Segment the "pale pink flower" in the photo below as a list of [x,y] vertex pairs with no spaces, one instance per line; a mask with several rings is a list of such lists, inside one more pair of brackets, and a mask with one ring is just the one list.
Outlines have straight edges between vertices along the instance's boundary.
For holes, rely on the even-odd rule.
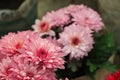
[[52,43],[50,43],[52,42],[46,39],[43,39],[39,37],[39,34],[35,33],[37,34],[32,34],[32,36],[31,34],[32,38],[28,39],[23,47],[23,50],[22,48],[21,53],[23,53],[29,58],[30,58],[31,61],[37,63],[35,64],[39,64],[41,68],[45,69],[48,68],[53,68],[51,69],[56,68],[64,68],[63,63],[64,65],[64,60],[61,58],[64,56],[63,53],[60,52],[62,51],[61,48]]
[[92,31],[87,27],[80,26],[80,25],[73,24],[71,25],[67,27],[66,26],[64,30],[61,34],[60,32],[60,39],[58,40],[62,45],[63,43],[63,51],[67,54],[71,53],[70,54],[70,59],[74,58],[78,59],[83,58],[83,57],[88,55],[88,53],[93,47],[93,42],[94,44],[93,38],[91,33]]
[[70,5],[67,7],[65,7],[66,12],[69,14],[74,13],[81,10],[81,9],[86,8],[88,8],[86,6],[82,5]]
[[51,29],[51,24],[48,20],[44,20],[40,21],[41,20],[37,19],[36,18],[35,23],[32,27],[33,28],[35,32],[39,32],[40,34],[40,36],[47,34],[48,35],[55,36],[55,32],[52,30]]
[[69,23],[70,18],[69,15],[67,15],[65,10],[63,9],[58,9],[60,10],[48,12],[44,17],[43,15],[43,20],[46,19],[44,20],[48,19],[46,20],[50,21],[51,25],[54,26],[62,26],[68,23]]
[[8,33],[8,35],[3,36],[1,40],[0,41],[0,49],[1,47],[0,51],[1,53],[7,55],[7,56],[11,56],[15,54],[16,54],[20,53],[17,51],[22,48],[23,45],[25,40],[27,37],[28,33],[30,33],[30,31],[24,31],[22,32],[18,32],[17,34],[15,33]]
[[82,7],[84,8],[78,11],[76,11],[76,12],[71,14],[73,18],[72,20],[76,23],[82,26],[88,27],[93,30],[98,32],[98,31],[102,29],[104,25],[100,16],[97,12],[90,8],[88,8],[84,7],[86,8]]

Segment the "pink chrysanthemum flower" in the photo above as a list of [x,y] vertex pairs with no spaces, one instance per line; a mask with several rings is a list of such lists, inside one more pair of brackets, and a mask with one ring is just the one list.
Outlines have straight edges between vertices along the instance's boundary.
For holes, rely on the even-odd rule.
[[24,61],[23,63],[19,62],[16,68],[13,69],[13,71],[15,75],[13,76],[16,76],[18,79],[23,80],[43,80],[39,78],[43,77],[42,76],[44,72],[45,74],[45,71],[38,69],[38,66],[31,64],[33,63],[27,62]]
[[1,60],[7,57],[4,53],[3,55],[1,51],[0,53],[0,63],[1,61]]
[[44,16],[43,17],[43,21],[44,19],[47,20],[45,19],[49,20],[52,26],[62,26],[68,23],[69,23],[70,17],[67,15],[65,10],[64,9],[60,9],[60,10],[49,12]]
[[46,70],[46,72],[38,79],[41,80],[57,80],[55,76],[56,76],[54,70]]
[[76,23],[82,26],[84,26],[88,27],[93,30],[96,31],[98,31],[102,29],[104,25],[100,16],[97,12],[90,8],[86,8],[86,6],[81,9],[82,10],[76,11],[76,12],[71,14],[73,18],[72,20]]
[[45,34],[53,36],[55,36],[55,32],[52,30],[51,29],[51,23],[47,20],[40,21],[39,19],[36,19],[35,23],[36,24],[31,27],[33,28],[35,32],[39,32],[41,37],[43,35]]
[[14,56],[10,58],[8,57],[2,60],[2,62],[0,64],[0,80],[56,80],[55,76],[54,69],[48,69],[44,70],[39,68],[39,65],[36,65],[28,60],[27,58],[23,58],[20,56]]
[[67,54],[71,53],[70,54],[70,59],[74,58],[78,59],[83,58],[83,57],[88,55],[88,53],[93,47],[93,42],[94,44],[93,38],[91,32],[92,32],[89,28],[81,26],[74,24],[71,25],[65,28],[63,32],[61,33],[60,34],[60,39],[58,40],[62,45],[63,43],[63,51]]
[[75,12],[79,11],[84,8],[88,8],[86,6],[82,5],[69,5],[69,6],[65,8],[65,9],[68,14],[75,13]]
[[64,56],[63,53],[60,52],[62,51],[61,48],[52,43],[50,43],[52,42],[46,39],[43,39],[39,37],[39,34],[35,33],[37,34],[32,34],[31,36],[33,37],[31,38],[30,39],[26,41],[25,46],[24,44],[22,51],[21,49],[21,53],[25,53],[25,56],[26,54],[29,59],[30,57],[30,61],[35,62],[35,63],[40,65],[40,67],[44,69],[49,68],[53,68],[51,69],[56,68],[64,68],[63,63],[64,65],[64,60],[61,58]]
[[3,36],[1,40],[0,41],[0,49],[1,47],[0,51],[1,53],[6,55],[11,56],[15,54],[16,54],[20,53],[17,51],[22,48],[23,45],[25,40],[27,37],[28,33],[30,33],[30,31],[25,31],[21,32],[16,33],[18,34],[13,33],[9,33],[8,35]]
[[13,65],[11,60],[8,56],[7,58],[3,59],[2,60],[0,63],[0,80],[9,80],[9,79],[12,74],[11,67],[12,69]]
[[9,58],[8,56],[5,60],[4,58],[0,64],[0,80],[56,80],[54,70],[50,69],[52,70],[47,69],[47,70],[40,69],[39,66],[40,65],[36,65],[33,63],[29,62],[27,58],[24,58],[24,59],[18,56],[16,56]]

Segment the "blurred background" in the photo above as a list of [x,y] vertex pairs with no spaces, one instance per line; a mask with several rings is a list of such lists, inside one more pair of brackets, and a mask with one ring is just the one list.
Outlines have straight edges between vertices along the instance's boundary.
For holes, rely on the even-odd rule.
[[120,45],[120,35],[119,37],[120,31],[120,4],[119,6],[120,0],[0,0],[0,35],[3,35],[8,33],[9,32],[14,32],[24,30],[31,29],[31,25],[34,24],[34,20],[37,18],[39,18],[40,19],[45,13],[49,11],[58,9],[62,7],[64,7],[70,4],[84,4],[90,7],[100,13],[101,16],[104,22],[106,27],[111,31],[115,34],[114,35],[115,41],[117,45]]

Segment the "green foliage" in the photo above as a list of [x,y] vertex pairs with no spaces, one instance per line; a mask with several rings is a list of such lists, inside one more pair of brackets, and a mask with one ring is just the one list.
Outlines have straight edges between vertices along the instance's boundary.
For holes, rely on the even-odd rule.
[[90,66],[89,67],[89,71],[91,72],[93,72],[97,69],[97,65],[93,64],[89,61],[87,61],[86,65]]
[[100,64],[106,61],[108,61],[108,58],[113,54],[115,50],[115,46],[113,38],[113,34],[111,33],[107,34],[109,35],[103,35],[102,33],[100,34],[101,33],[93,35],[95,36],[94,39],[95,37],[94,41],[95,39],[95,43],[91,52],[90,52],[88,57],[86,58],[89,60],[94,64]]
[[76,72],[80,66],[81,66],[83,65],[79,62],[81,61],[73,60],[71,61],[70,61],[66,64],[68,64],[68,68],[72,68],[71,69],[72,72]]
[[[62,75],[58,75],[62,77],[63,75],[67,75],[68,78],[69,76],[69,79],[75,76],[75,75],[78,76],[87,74],[87,75],[91,76],[91,79],[94,79],[94,75],[97,70],[103,68],[101,69],[106,69],[111,72],[112,71],[114,71],[118,68],[110,62],[108,61],[110,57],[110,55],[111,57],[114,52],[115,54],[116,48],[114,42],[113,34],[111,33],[106,33],[102,31],[98,33],[94,33],[93,38],[94,38],[94,42],[95,42],[93,46],[93,48],[88,54],[88,56],[83,58],[84,59],[76,60],[69,60],[69,56],[68,56],[64,59],[66,59],[65,69],[66,68],[65,70],[61,71],[60,70],[56,72],[59,74],[63,74]],[[67,74],[64,73],[69,73]]]
[[115,65],[108,61],[106,61],[106,62],[98,66],[101,68],[109,70],[107,71],[113,72],[117,70],[117,67]]
[[97,65],[92,63],[89,61],[87,61],[87,66],[88,64],[90,73],[95,73],[95,71],[98,71],[96,70],[101,68],[102,69],[106,69],[110,72],[113,72],[117,70],[117,67],[115,65],[108,61],[102,63]]
[[111,33],[106,34],[106,35],[102,33],[95,33],[94,36],[95,43],[93,48],[92,51],[91,51],[86,59],[87,59],[86,65],[89,67],[89,71],[90,73],[94,73],[97,69],[102,68],[109,69],[107,70],[112,71],[116,70],[116,66],[109,62],[108,60],[110,57],[115,51],[116,50],[114,42],[113,34]]

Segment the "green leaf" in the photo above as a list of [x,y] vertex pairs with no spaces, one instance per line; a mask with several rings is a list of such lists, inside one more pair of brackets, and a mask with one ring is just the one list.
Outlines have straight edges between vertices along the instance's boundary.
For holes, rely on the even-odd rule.
[[87,61],[87,64],[89,67],[90,72],[92,72],[96,71],[97,67],[97,66],[93,64],[89,61]]
[[73,61],[68,62],[68,68],[71,68],[72,72],[76,72],[78,69],[79,66],[80,68],[81,64],[80,62],[76,60],[71,60]]
[[117,70],[117,66],[108,61],[106,62],[101,65],[100,64],[100,68],[104,68],[111,72],[113,72]]
[[107,47],[112,47],[116,45],[114,45],[114,41],[113,34],[111,32],[106,38],[106,43],[108,44]]
[[98,65],[103,63],[106,62],[116,49],[114,48],[116,48],[114,42],[113,34],[112,33],[106,34],[108,35],[104,35],[101,33],[98,33],[94,34],[94,36],[95,43],[93,47],[93,48],[89,54],[88,59],[89,61],[90,59],[91,63]]

